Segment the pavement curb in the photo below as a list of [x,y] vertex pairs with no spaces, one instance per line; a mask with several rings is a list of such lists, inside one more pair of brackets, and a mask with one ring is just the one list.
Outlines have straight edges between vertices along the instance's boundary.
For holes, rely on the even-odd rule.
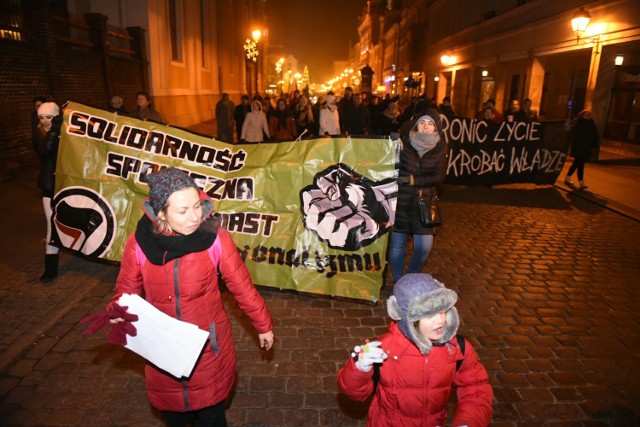
[[596,195],[588,190],[579,190],[576,188],[571,187],[563,183],[554,183],[554,187],[572,195],[595,204],[613,212],[626,217],[637,222],[640,222],[640,211],[628,207],[599,195]]

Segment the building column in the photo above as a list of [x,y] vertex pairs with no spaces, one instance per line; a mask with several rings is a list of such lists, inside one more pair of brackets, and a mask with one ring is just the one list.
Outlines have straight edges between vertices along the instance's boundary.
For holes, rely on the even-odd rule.
[[600,64],[601,52],[601,47],[599,41],[596,41],[593,45],[591,54],[591,58],[588,77],[587,82],[587,87],[585,96],[584,109],[591,111],[593,106],[594,94],[596,87],[596,83]]
[[532,109],[533,109],[539,112],[545,75],[545,69],[538,58],[533,58],[528,71],[529,78],[526,84],[525,93],[527,98],[531,99],[532,103]]

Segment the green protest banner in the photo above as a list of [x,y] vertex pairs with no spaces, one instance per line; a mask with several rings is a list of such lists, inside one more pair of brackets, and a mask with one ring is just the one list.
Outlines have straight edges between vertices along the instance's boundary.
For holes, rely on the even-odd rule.
[[186,171],[214,201],[214,209],[221,217],[223,226],[231,232],[237,247],[256,284],[275,288],[377,302],[383,281],[388,235],[395,216],[397,143],[388,139],[324,138],[261,144],[229,144],[176,128],[117,115],[69,101],[65,109],[58,156],[53,224],[55,238],[61,245],[90,257],[118,261],[127,238],[142,215],[142,202],[148,193],[145,175],[164,167],[173,166]]

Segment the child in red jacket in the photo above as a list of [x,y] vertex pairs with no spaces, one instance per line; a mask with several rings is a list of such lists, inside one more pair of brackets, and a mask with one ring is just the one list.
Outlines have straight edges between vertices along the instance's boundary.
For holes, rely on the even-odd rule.
[[[456,335],[459,324],[459,318],[456,308],[457,294],[427,274],[416,273],[403,276],[394,286],[394,292],[387,302],[387,310],[393,320],[388,331],[376,341],[355,347],[353,355],[338,373],[337,382],[342,393],[355,400],[364,401],[375,391],[375,395],[369,409],[367,426],[445,426],[447,421],[446,407],[454,383],[457,387],[457,409],[453,419],[453,426],[479,427],[488,425],[492,415],[493,392],[485,369],[478,359],[477,353],[467,340],[463,351]],[[374,369],[374,364],[380,365]]]

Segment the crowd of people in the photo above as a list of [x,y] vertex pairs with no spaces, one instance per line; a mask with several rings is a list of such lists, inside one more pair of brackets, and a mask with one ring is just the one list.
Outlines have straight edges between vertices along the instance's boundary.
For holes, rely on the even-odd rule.
[[[307,93],[301,93],[297,90],[290,94],[279,97],[256,94],[251,98],[245,94],[238,105],[233,105],[226,93],[216,105],[216,119],[218,127],[217,139],[227,142],[253,142],[294,140],[298,138],[306,138],[337,136],[383,136],[401,132],[402,126],[410,122],[417,108],[427,106],[446,118],[450,122],[458,116],[449,96],[445,96],[439,105],[434,97],[430,99],[424,95],[412,97],[407,105],[403,105],[399,95],[392,96],[388,93],[382,96],[368,93],[355,93],[351,87],[346,87],[342,96],[330,91],[316,99]],[[531,108],[533,102],[527,98],[522,101],[512,100],[509,109],[503,113],[497,110],[493,99],[487,100],[475,115],[475,119],[495,123],[518,121],[540,121],[537,112]],[[252,113],[265,118],[252,117],[245,126],[245,120]],[[260,103],[259,113],[252,102]],[[235,126],[235,137],[228,131]],[[228,113],[232,108],[233,114]]]
[[[488,375],[472,345],[458,334],[457,294],[423,271],[434,243],[437,228],[424,223],[417,208],[418,201],[436,198],[446,175],[446,140],[443,134],[442,119],[453,120],[458,116],[448,96],[438,106],[433,98],[417,97],[401,110],[399,97],[369,95],[347,88],[340,99],[331,91],[314,104],[307,93],[294,92],[288,99],[243,95],[237,107],[225,92],[215,107],[219,141],[255,143],[321,137],[397,134],[401,142],[396,217],[390,239],[389,256],[394,288],[386,306],[391,321],[387,334],[354,347],[354,352],[337,374],[338,389],[356,401],[371,398],[367,425],[375,426],[424,424],[445,425],[448,399],[455,383],[458,397],[453,426],[486,426],[491,421],[493,394]],[[184,426],[195,422],[203,426],[227,426],[223,405],[235,382],[236,363],[229,322],[220,297],[219,280],[223,282],[257,330],[259,347],[269,351],[274,344],[273,321],[265,302],[258,293],[229,233],[218,225],[210,197],[198,188],[190,177],[171,166],[146,176],[150,195],[143,201],[143,214],[125,246],[114,295],[103,313],[107,323],[130,332],[135,318],[117,303],[124,293],[141,295],[159,310],[172,317],[195,324],[211,336],[189,378],[177,378],[149,363],[145,371],[149,401],[159,410],[168,426]],[[43,97],[34,97],[31,121],[33,147],[42,161],[38,179],[47,227],[45,241],[45,271],[39,280],[49,282],[57,278],[59,249],[52,240],[52,200],[55,189],[55,170],[62,119],[61,107]],[[564,181],[572,186],[571,175],[577,170],[580,189],[584,188],[583,173],[589,150],[598,144],[598,133],[589,111],[582,111],[572,125],[574,161]],[[501,114],[489,98],[475,118],[494,123],[538,120],[538,114],[531,109],[531,100],[511,101],[509,109]],[[139,92],[134,112],[128,113],[120,96],[113,96],[108,108],[111,113],[164,123],[164,117],[152,107],[148,94]],[[405,271],[406,248],[410,239],[414,245]]]
[[[227,93],[223,93],[213,112],[217,127],[216,139],[225,142],[246,142],[253,143],[335,136],[380,136],[400,134],[403,124],[408,125],[418,108],[427,106],[447,118],[449,123],[458,116],[449,96],[445,96],[439,105],[434,97],[430,99],[423,95],[413,97],[403,106],[399,95],[355,93],[351,87],[346,87],[341,97],[331,91],[317,98],[298,90],[280,97],[256,94],[251,98],[244,93],[236,106]],[[503,113],[497,110],[494,99],[488,99],[475,115],[475,119],[493,123],[520,121],[539,121],[538,113],[532,109],[532,100],[527,98],[521,102],[515,99],[511,101],[507,110]],[[166,124],[165,118],[152,106],[150,96],[143,91],[136,94],[136,109],[130,113],[126,108],[121,96],[113,96],[106,109],[116,114]]]

